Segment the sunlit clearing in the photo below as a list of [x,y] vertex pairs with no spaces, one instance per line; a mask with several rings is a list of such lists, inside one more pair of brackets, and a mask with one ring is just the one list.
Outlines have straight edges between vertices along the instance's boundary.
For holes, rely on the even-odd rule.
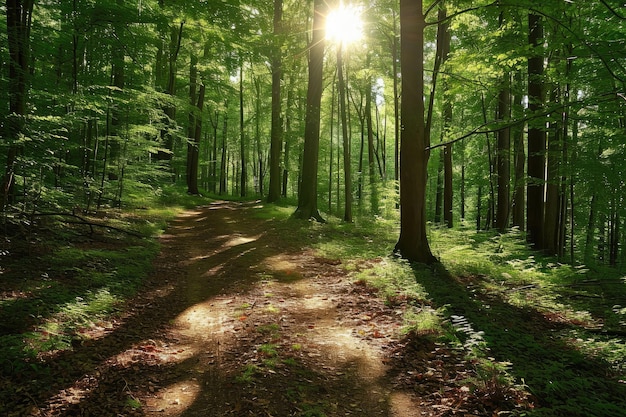
[[345,5],[342,3],[338,8],[329,12],[326,22],[326,38],[330,40],[346,44],[360,40],[363,36],[363,22],[361,16],[361,8],[353,5]]

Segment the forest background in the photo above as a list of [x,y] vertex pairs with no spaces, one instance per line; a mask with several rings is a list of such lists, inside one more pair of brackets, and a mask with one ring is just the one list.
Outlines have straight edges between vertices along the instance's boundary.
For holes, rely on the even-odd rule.
[[[298,217],[344,225],[400,232],[395,251],[412,262],[436,263],[428,241],[449,238],[448,244],[434,253],[453,275],[463,257],[463,276],[474,279],[513,280],[514,289],[499,289],[517,303],[543,303],[545,299],[524,298],[520,288],[575,291],[605,318],[597,322],[587,313],[563,319],[590,327],[584,337],[569,336],[581,350],[608,360],[618,378],[623,374],[623,269],[626,264],[626,216],[624,212],[626,37],[626,11],[619,1],[444,1],[422,2],[377,0],[353,4],[363,20],[363,36],[348,44],[324,36],[324,21],[335,2],[296,0],[257,1],[253,0],[105,0],[7,0],[0,8],[5,18],[0,24],[0,154],[4,159],[0,194],[2,210],[0,260],[14,254],[17,240],[24,237],[29,255],[40,231],[76,224],[118,230],[120,213],[149,212],[159,200],[170,200],[182,186],[191,195],[264,200],[289,205]],[[571,386],[542,390],[566,403]],[[589,408],[604,407],[619,416],[611,398],[601,398]],[[485,273],[483,261],[497,259],[502,264]],[[589,389],[581,377],[572,376],[579,393]],[[562,308],[568,293],[550,306],[551,314]],[[551,377],[565,372],[556,359]],[[622,380],[611,385],[611,393],[620,391]],[[602,337],[601,346],[588,340]],[[443,312],[427,310],[434,318]]]
[[[73,2],[8,1],[2,9],[7,18],[2,32],[3,152],[6,158],[2,204],[5,224],[13,214],[79,206],[85,212],[107,205],[140,204],[141,195],[158,193],[163,184],[185,181],[190,193],[232,194],[295,198],[302,176],[307,85],[307,50],[311,44],[312,6],[305,2],[123,2]],[[424,141],[433,157],[428,167],[427,218],[436,224],[475,223],[477,228],[527,228],[532,244],[572,263],[583,259],[616,264],[625,257],[620,251],[624,218],[621,212],[624,118],[623,16],[618,3],[525,2],[433,2],[425,11],[424,55],[428,90]],[[400,16],[397,3],[381,1],[362,6],[364,38],[341,47],[330,41],[327,46],[346,53],[325,55],[317,200],[325,211],[352,220],[353,195],[360,214],[392,216],[398,203],[400,129]]]
[[[141,206],[144,196],[157,194],[170,183],[185,183],[190,193],[268,197],[272,201],[302,197],[301,180],[315,178],[315,202],[326,213],[352,221],[354,204],[360,216],[395,217],[399,200],[401,127],[400,16],[397,1],[380,1],[357,5],[364,22],[362,39],[345,45],[323,37],[312,44],[313,11],[310,2],[200,1],[9,1],[1,8],[7,19],[1,23],[2,140],[0,144],[5,160],[2,194],[3,225],[26,213],[72,210],[87,212],[103,207]],[[624,107],[624,9],[616,2],[537,2],[437,1],[424,7],[425,114],[422,157],[428,162],[428,182],[418,186],[425,193],[423,222],[505,231],[512,227],[526,231],[533,246],[572,264],[580,261],[619,265],[624,261],[623,164],[625,118]],[[316,172],[303,175],[309,52],[325,42]]]

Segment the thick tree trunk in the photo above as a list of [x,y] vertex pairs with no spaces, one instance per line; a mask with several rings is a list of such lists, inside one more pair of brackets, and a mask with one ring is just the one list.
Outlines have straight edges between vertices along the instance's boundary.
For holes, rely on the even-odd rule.
[[5,173],[1,183],[0,193],[2,208],[13,202],[15,191],[15,179],[17,159],[22,152],[22,146],[18,144],[20,137],[24,134],[27,99],[28,82],[30,58],[30,35],[34,0],[6,0],[7,39],[9,54],[9,77],[8,81],[9,91],[9,115],[6,122],[6,134],[9,144],[6,157]]
[[283,0],[274,0],[274,16],[273,20],[274,30],[274,43],[273,47],[271,68],[272,72],[271,136],[270,151],[269,188],[267,201],[271,203],[279,200],[281,192],[281,175],[280,164],[283,136],[283,130],[281,116],[281,91],[282,69],[282,54],[280,37],[282,33],[282,22]]
[[296,218],[323,220],[318,210],[317,196],[318,159],[319,151],[321,98],[323,87],[323,64],[325,44],[324,37],[327,8],[326,1],[322,0],[315,0],[314,5],[313,34],[309,50],[309,81],[307,95],[307,104],[305,120],[305,127],[304,150],[299,193],[298,194],[298,206],[294,214]]
[[[545,153],[546,144],[544,123],[542,117],[539,120],[529,123],[528,136],[528,158],[527,207],[527,227],[529,242],[537,249],[544,249],[544,223]],[[531,114],[540,111],[543,107],[545,101],[543,87],[544,57],[541,48],[543,40],[543,29],[541,16],[530,13],[529,18],[529,44],[533,49],[533,55],[528,61],[528,90],[529,110]]]
[[[544,229],[544,250],[551,255],[561,255],[563,250],[561,235],[562,225],[564,221],[562,217],[562,187],[560,170],[562,161],[563,151],[562,125],[555,114],[551,119],[548,137],[547,172]],[[560,87],[555,84],[552,89],[551,96],[551,101],[554,105],[559,102],[560,91]]]
[[401,34],[402,103],[401,108],[402,126],[400,160],[400,235],[394,251],[409,261],[429,264],[436,261],[430,250],[426,232],[426,202],[427,164],[429,156],[427,135],[425,131],[424,94],[424,36],[425,20],[422,10],[422,0],[400,0]]

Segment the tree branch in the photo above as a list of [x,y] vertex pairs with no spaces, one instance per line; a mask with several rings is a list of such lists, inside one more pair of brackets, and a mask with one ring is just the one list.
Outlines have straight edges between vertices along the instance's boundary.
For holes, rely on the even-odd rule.
[[130,235],[136,237],[141,238],[145,238],[146,236],[139,234],[135,232],[105,224],[94,222],[87,219],[74,213],[54,212],[45,212],[41,213],[34,213],[30,216],[37,217],[51,216],[68,217],[78,219],[78,221],[66,221],[63,223],[72,224],[80,224],[89,226],[90,230],[90,234],[93,234],[93,227],[99,227],[113,230]]
[[[477,10],[484,8],[496,6],[498,5],[498,0],[486,5],[473,7],[461,10],[453,13],[454,14],[449,15],[444,19],[430,22],[426,22],[426,26],[437,25],[444,22],[449,21],[462,14]],[[432,11],[430,7],[427,12]],[[440,3],[437,0],[434,4]]]
[[[582,108],[588,100],[580,100],[580,101],[561,104],[557,106],[551,107],[541,112],[537,113],[506,123],[496,120],[489,121],[482,124],[461,136],[451,140],[427,147],[425,150],[430,151],[442,147],[453,144],[476,134],[484,134],[495,133],[507,128],[513,127],[520,124],[540,118],[544,117],[558,111],[560,111],[568,107],[573,107],[573,104],[580,104]],[[610,101],[615,99],[615,92],[611,92],[609,93],[602,94],[598,97],[607,97],[602,100],[594,102],[594,104],[605,101]],[[486,126],[498,125],[496,127],[489,129],[484,129]]]
[[600,0],[601,3],[614,15],[618,18],[624,20],[626,20],[626,16],[621,15],[611,6],[605,1],[607,0]]

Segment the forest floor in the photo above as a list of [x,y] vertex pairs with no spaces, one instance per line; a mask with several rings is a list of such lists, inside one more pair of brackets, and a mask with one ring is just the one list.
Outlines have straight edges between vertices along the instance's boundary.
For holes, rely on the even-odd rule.
[[[338,260],[319,257],[288,229],[254,215],[255,203],[215,202],[207,206],[187,211],[175,219],[160,238],[161,250],[143,290],[110,321],[81,330],[81,337],[68,349],[45,354],[38,359],[46,364],[45,377],[40,368],[33,378],[23,369],[24,380],[7,382],[14,394],[4,410],[10,416],[351,416],[399,416],[493,415],[499,408],[486,409],[484,401],[474,397],[457,382],[469,376],[463,355],[429,339],[416,336],[402,337],[399,331],[402,324],[403,300],[391,306],[378,297],[375,290],[350,278]],[[115,243],[93,242],[84,244],[107,246]]]
[[[417,302],[400,296],[390,302],[362,280],[358,280],[338,258],[321,257],[309,244],[318,238],[313,230],[290,230],[294,223],[277,221],[258,215],[261,206],[254,202],[242,203],[218,201],[180,214],[159,238],[161,249],[140,292],[105,320],[78,330],[70,348],[41,353],[28,369],[12,368],[13,381],[0,380],[0,415],[15,416],[309,416],[381,416],[386,417],[519,415],[532,409],[535,399],[522,388],[503,384],[498,369],[488,375],[479,375],[468,354],[427,333],[402,333],[404,313]],[[519,326],[536,334],[531,339],[550,332],[553,326],[523,313]],[[438,283],[430,289],[445,303],[449,303],[444,276],[437,276]],[[81,244],[86,248],[104,250],[120,242],[91,240]],[[533,364],[544,351],[528,349],[518,352],[521,359],[529,350]],[[382,260],[372,259],[355,268],[368,269]],[[461,299],[458,306],[467,306],[470,315],[473,301]],[[496,307],[495,300],[483,299],[479,304],[489,303]],[[482,377],[480,385],[469,383]],[[29,294],[11,291],[17,297]],[[502,316],[493,323],[509,320]]]

